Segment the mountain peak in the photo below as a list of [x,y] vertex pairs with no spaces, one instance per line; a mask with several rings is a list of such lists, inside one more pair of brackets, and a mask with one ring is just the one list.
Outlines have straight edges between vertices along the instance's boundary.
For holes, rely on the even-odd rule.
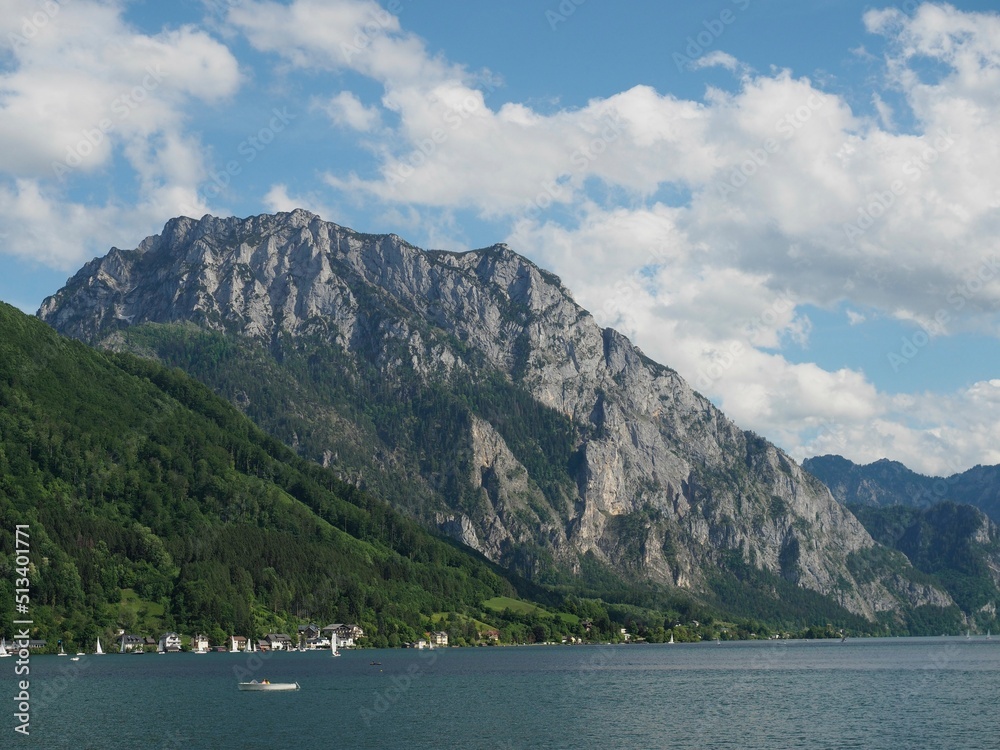
[[[837,595],[839,604],[867,616],[899,603],[881,582],[843,586],[853,580],[846,558],[875,544],[854,517],[781,451],[757,436],[743,432],[672,370],[649,360],[625,336],[601,327],[572,298],[558,278],[501,243],[463,253],[422,250],[391,234],[362,234],[299,211],[241,218],[176,218],[134,251],[114,251],[90,265],[43,305],[38,314],[61,332],[95,343],[126,345],[123,330],[146,330],[146,347],[168,360],[179,352],[163,325],[182,321],[239,343],[247,370],[273,358],[274,377],[293,384],[275,412],[257,406],[267,427],[316,461],[351,455],[344,476],[397,477],[386,485],[393,499],[430,524],[448,531],[503,565],[523,566],[525,575],[541,574],[539,559],[565,572],[595,564],[665,584],[707,590],[720,567],[754,565],[779,582]],[[248,395],[255,385],[240,378],[240,388],[215,383],[238,403],[275,402],[273,394]],[[205,379],[222,376],[212,356]],[[188,354],[174,363],[191,366],[198,356]]]

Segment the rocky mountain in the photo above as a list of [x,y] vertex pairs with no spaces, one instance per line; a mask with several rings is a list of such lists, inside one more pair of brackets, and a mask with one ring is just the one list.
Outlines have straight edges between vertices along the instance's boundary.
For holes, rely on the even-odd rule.
[[964,615],[963,627],[981,632],[997,625],[997,604],[1000,600],[1000,528],[981,511],[973,506],[944,501],[927,508],[919,508],[896,505],[887,506],[859,505],[849,506],[877,541],[904,554],[917,569],[930,577],[934,584],[948,591]]
[[869,619],[922,606],[951,606],[949,595],[915,576],[903,557],[887,560],[861,523],[816,479],[765,439],[740,429],[674,371],[649,359],[622,334],[601,327],[558,280],[503,244],[465,253],[420,250],[394,235],[361,234],[301,211],[247,218],[176,218],[133,250],[116,249],[84,266],[37,314],[59,331],[99,346],[135,351],[181,367],[202,380],[303,455],[336,468],[342,478],[378,494],[506,567],[544,583],[623,581],[688,589],[710,598],[742,581],[758,598],[822,597]]
[[827,455],[805,459],[803,467],[826,484],[838,500],[847,505],[855,504],[882,507],[896,505],[925,508],[947,501],[974,506],[984,513],[995,523],[1000,523],[1000,466],[976,466],[966,471],[945,477],[930,477],[916,473],[900,463],[884,459],[865,465],[858,465],[840,456]]
[[980,466],[946,477],[930,477],[914,472],[901,463],[884,459],[865,465],[858,465],[840,456],[828,455],[805,459],[803,467],[826,483],[836,498],[855,514],[877,541],[904,554],[912,564],[950,594],[965,616],[964,627],[983,630],[996,622],[996,607],[1000,599],[1000,531],[996,523],[1000,508],[1000,466]]

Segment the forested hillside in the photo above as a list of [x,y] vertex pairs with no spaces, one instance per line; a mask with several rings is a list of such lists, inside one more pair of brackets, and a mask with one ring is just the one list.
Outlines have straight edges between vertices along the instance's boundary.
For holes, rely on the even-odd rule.
[[[598,568],[574,587],[564,582],[544,589],[517,579],[477,555],[435,536],[372,495],[338,480],[332,470],[306,461],[252,424],[243,414],[184,373],[129,354],[103,353],[56,334],[45,324],[0,303],[0,598],[1,634],[11,637],[14,580],[13,529],[17,523],[30,526],[32,635],[71,648],[89,647],[99,635],[107,644],[119,629],[153,635],[168,630],[207,633],[217,644],[232,633],[259,636],[269,631],[294,632],[300,622],[358,621],[374,645],[398,645],[433,627],[448,630],[456,643],[486,641],[495,629],[502,640],[518,642],[577,637],[593,640],[619,639],[622,627],[647,640],[751,637],[782,631],[817,632],[830,623],[860,632],[873,626],[819,596],[757,573],[743,580],[720,573],[719,586],[731,596],[698,600],[686,592],[604,578]],[[787,606],[761,606],[762,594],[778,585]]]
[[118,627],[251,634],[287,629],[298,619],[359,622],[370,632],[410,640],[432,612],[472,609],[491,597],[516,594],[511,584],[480,560],[431,535],[369,495],[336,480],[331,472],[301,460],[200,384],[181,373],[129,355],[102,354],[54,333],[47,325],[0,304],[0,517],[2,548],[0,590],[5,625],[12,621],[13,585],[12,532],[15,524],[30,524],[33,614],[39,636],[86,644]]

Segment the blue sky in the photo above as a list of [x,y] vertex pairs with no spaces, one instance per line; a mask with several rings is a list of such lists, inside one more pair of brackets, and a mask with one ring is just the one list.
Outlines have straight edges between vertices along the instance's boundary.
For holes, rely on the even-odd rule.
[[488,3],[402,0],[187,0],[177,3],[5,0],[0,20],[0,209],[0,298],[31,312],[85,262],[114,246],[133,247],[175,215],[247,215],[303,207],[361,232],[394,232],[423,247],[462,250],[503,242],[555,272],[601,323],[624,331],[649,355],[675,368],[742,426],[764,434],[799,458],[833,451],[863,462],[887,456],[929,473],[950,473],[978,463],[1000,463],[1000,350],[997,346],[1000,256],[1000,17],[990,2],[943,4],[725,0],[697,3],[603,2],[596,0]]

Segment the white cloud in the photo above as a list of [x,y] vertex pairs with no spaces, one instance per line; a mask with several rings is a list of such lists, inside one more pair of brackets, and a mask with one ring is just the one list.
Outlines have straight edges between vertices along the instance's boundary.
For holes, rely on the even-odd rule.
[[309,211],[326,220],[337,222],[344,220],[335,211],[328,207],[316,196],[312,194],[298,194],[293,196],[289,191],[287,186],[281,183],[272,185],[263,198],[263,203],[267,210],[272,213],[283,212],[289,212],[300,208]]
[[[915,321],[937,336],[965,329],[996,330],[1000,291],[995,239],[1000,232],[1000,138],[1000,16],[923,4],[911,18],[897,11],[871,11],[863,17],[868,30],[886,39],[885,88],[908,106],[917,125],[911,133],[896,132],[897,114],[877,90],[871,99],[878,119],[854,112],[846,99],[784,69],[757,75],[723,50],[710,53],[698,63],[739,72],[736,91],[709,90],[701,101],[684,100],[641,85],[575,109],[541,112],[519,103],[492,104],[491,91],[464,68],[429,54],[423,42],[403,29],[400,19],[363,0],[321,4],[315,0],[295,0],[288,9],[270,2],[250,3],[230,15],[259,49],[272,51],[294,67],[356,71],[383,84],[382,104],[399,122],[375,135],[376,177],[327,171],[326,183],[344,196],[366,196],[415,226],[462,208],[511,222],[510,244],[556,271],[603,323],[622,328],[653,356],[675,367],[743,424],[802,451],[836,443],[858,460],[902,455],[916,468],[928,468],[951,448],[973,463],[989,455],[987,424],[970,439],[957,427],[931,431],[898,400],[879,393],[862,372],[789,363],[780,353],[784,342],[807,343],[812,323],[800,311],[805,303],[829,309],[844,303],[871,313],[847,312],[852,326],[878,315]],[[342,93],[334,110],[340,122],[371,134],[377,111]],[[983,388],[949,396],[950,416],[940,412],[941,426],[964,414],[975,422]],[[931,57],[946,73],[925,81],[915,59]],[[669,207],[656,199],[663,189],[691,197]],[[550,206],[560,207],[573,218],[553,220]],[[606,187],[600,203],[591,188],[597,183]]]
[[729,54],[718,50],[716,50],[699,57],[690,63],[691,69],[695,70],[712,67],[722,67],[731,71],[735,71],[744,67],[736,58]]
[[859,325],[867,321],[867,317],[862,313],[849,309],[845,312],[848,318],[849,325],[854,326]]
[[380,114],[378,109],[373,107],[366,107],[352,92],[342,91],[324,103],[317,105],[326,112],[335,125],[351,128],[358,131],[366,132],[376,129],[380,124]]
[[[234,93],[241,82],[237,63],[227,48],[198,29],[183,27],[148,36],[125,23],[121,4],[86,1],[40,4],[26,0],[7,0],[0,22],[0,37],[7,50],[7,62],[0,72],[0,139],[6,146],[0,153],[0,222],[8,228],[4,251],[67,269],[107,248],[109,240],[121,236],[124,228],[134,228],[140,233],[126,238],[133,242],[187,206],[199,204],[195,188],[204,175],[204,150],[198,138],[185,131],[185,106],[193,100],[209,105]],[[116,153],[121,153],[135,176],[138,197],[135,205],[125,205],[112,198],[73,199],[70,191],[92,175],[104,175]]]

